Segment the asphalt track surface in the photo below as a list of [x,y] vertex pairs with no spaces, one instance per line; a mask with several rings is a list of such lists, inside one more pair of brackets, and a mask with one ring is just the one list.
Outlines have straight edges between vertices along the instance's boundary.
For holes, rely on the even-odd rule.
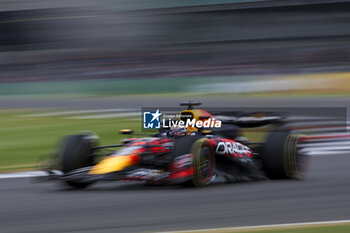
[[278,97],[272,98],[256,97],[244,98],[229,97],[231,98],[220,97],[216,98],[196,97],[166,97],[160,96],[162,97],[145,97],[141,98],[133,97],[87,98],[61,98],[45,97],[41,98],[11,97],[0,97],[0,109],[3,108],[9,109],[22,108],[73,109],[96,109],[119,108],[131,108],[154,107],[178,107],[180,102],[191,100],[197,100],[201,101],[203,105],[200,107],[253,107],[350,107],[350,98],[346,97],[311,97],[306,99],[297,97],[291,98]]
[[[168,97],[164,96],[158,97],[124,97],[78,98],[61,98],[47,97],[43,98],[9,97],[0,97],[0,109],[32,109],[41,109],[56,110],[60,109],[65,110],[84,110],[119,109],[140,109],[141,115],[141,108],[150,107],[154,108],[171,107],[179,107],[179,103],[190,100],[196,100],[202,103],[201,108],[233,109],[237,110],[262,111],[287,111],[291,110],[291,114],[302,115],[307,111],[309,114],[325,116],[336,116],[342,119],[350,119],[350,97],[311,97],[307,98],[299,97],[290,98],[280,97],[271,98],[263,97],[252,97],[248,98],[244,97],[240,98],[232,97],[228,98],[220,97],[213,98],[203,97]],[[339,108],[336,110],[333,108]]]
[[[38,183],[26,178],[0,180],[0,232],[131,232],[149,232],[175,230],[188,230],[192,229],[241,226],[350,219],[350,159],[349,155],[330,155],[311,158],[310,170],[304,181],[292,180],[266,181],[226,184],[217,184],[201,189],[182,188],[177,186],[151,187],[139,184],[109,182],[97,184],[83,191],[68,190],[55,183]],[[152,106],[169,103],[165,106],[176,106],[179,100],[145,100],[141,101],[133,100],[96,99],[90,100],[86,99],[74,101],[62,100],[26,100],[22,99],[9,101],[2,99],[0,103],[1,108],[92,108],[115,108]],[[324,101],[319,99],[309,100],[245,100],[214,100],[204,101],[206,106],[237,106],[245,104],[251,107],[257,106],[278,107],[304,107],[308,106],[327,107],[333,106],[344,107],[349,105],[347,99],[340,99]]]
[[310,170],[305,180],[267,181],[212,185],[206,188],[200,189],[171,186],[152,187],[133,183],[119,183],[115,182],[101,183],[82,191],[68,190],[55,183],[37,183],[30,179],[0,179],[0,186],[1,207],[0,212],[0,232],[7,232],[113,232],[146,232],[240,226],[334,220],[350,219],[350,172],[349,168],[350,157],[346,155],[313,157]]

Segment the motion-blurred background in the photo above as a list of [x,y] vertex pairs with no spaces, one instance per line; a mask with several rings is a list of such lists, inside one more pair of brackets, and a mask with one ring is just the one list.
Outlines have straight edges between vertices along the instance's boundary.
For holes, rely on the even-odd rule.
[[[350,2],[337,0],[259,0],[176,0],[65,0],[57,1],[35,0],[3,0],[0,4],[0,100],[2,133],[0,162],[3,169],[32,168],[40,154],[48,153],[59,137],[77,130],[95,130],[108,142],[115,142],[117,129],[125,126],[139,127],[139,111],[141,107],[162,105],[176,107],[179,100],[196,99],[211,107],[290,107],[346,107],[347,97],[350,90]],[[323,105],[324,99],[342,96],[343,102],[336,101]],[[311,98],[317,100],[313,102],[304,101]]]
[[[184,1],[162,0],[74,0],[53,1],[35,0],[21,1],[17,0],[1,0],[0,29],[1,33],[0,42],[0,95],[64,94],[75,95],[105,95],[170,93],[213,94],[223,93],[240,94],[288,92],[290,94],[313,94],[320,92],[330,94],[346,94],[349,90],[349,73],[339,73],[349,71],[350,51],[350,1],[333,0],[262,0],[258,1],[248,0],[188,0]],[[322,73],[323,75],[300,76],[300,75]]]
[[[350,219],[349,153],[350,146],[347,121],[350,115],[350,1],[340,0],[0,0],[0,202],[0,232],[144,232],[323,221]],[[117,133],[122,127],[141,131],[141,107],[178,107],[179,101],[196,100],[203,102],[203,108],[260,108],[291,109],[296,108],[310,112],[316,107],[325,110],[327,116],[340,115],[341,121],[323,123],[320,128],[327,133],[315,138],[316,143],[307,150],[312,158],[311,170],[303,181],[267,181],[239,184],[210,186],[204,189],[181,189],[174,187],[150,187],[120,184],[98,184],[85,192],[59,192],[57,188],[46,183],[34,184],[22,177],[38,175],[38,161],[44,161],[53,150],[60,137],[82,130],[95,131],[101,138],[101,144],[118,144],[123,137]],[[349,220],[347,225],[324,226],[275,230],[264,228],[268,232],[318,233],[323,232],[349,232]],[[305,123],[311,134],[320,134],[319,128],[315,127],[312,116]],[[251,140],[259,134],[249,131]],[[316,114],[319,120],[324,118],[323,114]],[[6,179],[19,176],[23,178],[17,179]]]

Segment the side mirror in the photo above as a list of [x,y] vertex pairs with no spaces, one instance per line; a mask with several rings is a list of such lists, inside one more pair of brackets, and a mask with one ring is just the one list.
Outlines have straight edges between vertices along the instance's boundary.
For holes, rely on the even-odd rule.
[[124,129],[120,130],[120,133],[123,134],[132,134],[135,132],[133,130],[129,129]]

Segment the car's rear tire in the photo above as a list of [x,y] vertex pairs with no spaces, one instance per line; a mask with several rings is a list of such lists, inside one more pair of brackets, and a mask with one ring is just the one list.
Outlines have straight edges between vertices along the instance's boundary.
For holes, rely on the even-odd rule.
[[[61,162],[61,169],[64,174],[66,174],[74,170],[85,167],[93,165],[94,161],[92,147],[96,146],[97,142],[95,138],[89,135],[69,135],[71,136],[66,136],[63,140],[61,145],[59,149],[59,155]],[[68,186],[79,189],[83,189],[87,187],[93,183],[73,180],[75,181],[68,181],[64,181]]]
[[190,151],[193,155],[192,168],[193,166],[193,174],[192,179],[184,184],[184,186],[189,187],[204,187],[210,184],[211,180],[215,173],[215,155],[212,146],[208,142],[206,138],[201,138],[194,142],[192,146]]
[[279,128],[267,134],[267,137],[264,148],[263,157],[263,162],[265,171],[268,177],[272,179],[284,179],[295,178],[299,179],[302,178],[305,172],[306,168],[307,159],[305,155],[300,154],[297,146],[299,139],[303,136],[300,134],[295,134],[290,131],[291,130]]

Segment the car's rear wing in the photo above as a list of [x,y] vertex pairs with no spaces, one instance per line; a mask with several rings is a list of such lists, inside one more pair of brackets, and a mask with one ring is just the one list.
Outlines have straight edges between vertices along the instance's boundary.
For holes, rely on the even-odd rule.
[[249,113],[243,114],[241,113],[236,116],[231,115],[215,115],[215,119],[220,120],[221,120],[223,124],[229,124],[236,125],[243,128],[250,128],[261,127],[273,124],[279,125],[283,125],[287,122],[285,117],[281,114],[267,113]]

